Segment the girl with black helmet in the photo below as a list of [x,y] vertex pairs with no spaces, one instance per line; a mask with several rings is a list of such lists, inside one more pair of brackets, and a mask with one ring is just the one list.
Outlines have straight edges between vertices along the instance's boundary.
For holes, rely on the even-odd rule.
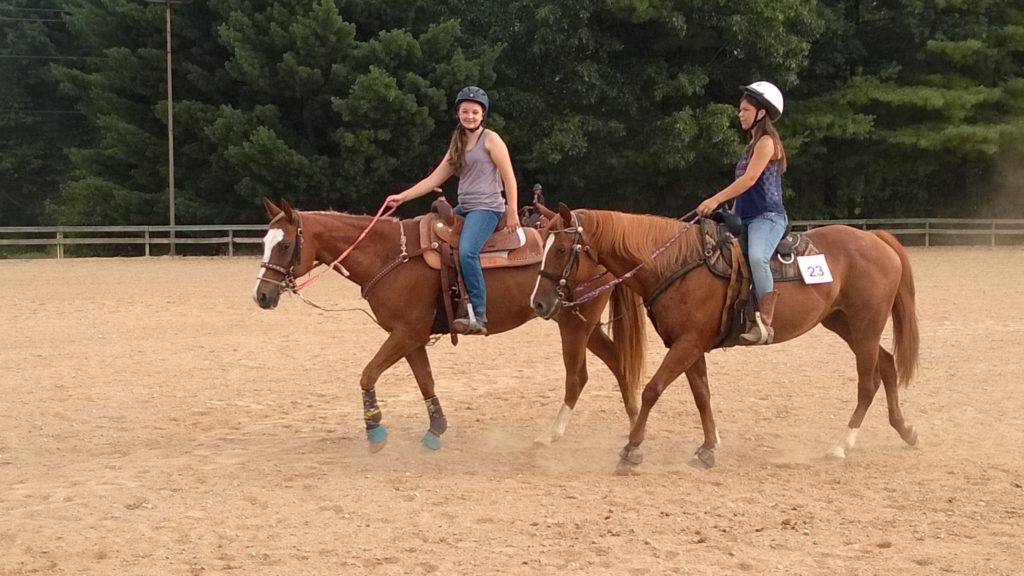
[[736,166],[734,182],[700,204],[696,210],[703,216],[707,216],[721,204],[736,198],[735,212],[743,221],[746,249],[750,264],[759,311],[755,314],[756,324],[741,337],[750,344],[767,344],[773,341],[772,323],[778,291],[774,290],[774,283],[770,268],[770,259],[788,224],[787,214],[782,200],[781,175],[786,169],[786,155],[779,135],[773,124],[782,116],[784,101],[781,91],[770,82],[760,81],[744,87],[737,115],[742,128],[748,135],[748,143]]
[[465,217],[459,241],[459,261],[469,300],[469,319],[455,319],[452,329],[464,334],[486,334],[486,288],[480,262],[480,251],[488,237],[495,229],[504,212],[507,218],[506,229],[512,233],[517,233],[520,226],[517,209],[517,184],[507,146],[498,134],[483,127],[484,119],[489,107],[489,98],[483,90],[475,86],[469,86],[462,89],[456,97],[455,110],[458,121],[445,156],[429,176],[398,194],[387,196],[386,204],[396,206],[434,190],[454,175],[459,176],[458,201],[455,212]]

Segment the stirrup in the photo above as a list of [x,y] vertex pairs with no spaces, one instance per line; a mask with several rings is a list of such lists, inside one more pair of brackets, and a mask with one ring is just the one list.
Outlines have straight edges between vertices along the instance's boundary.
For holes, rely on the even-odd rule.
[[467,318],[458,318],[452,322],[452,328],[456,333],[466,335],[487,335],[486,325],[478,321],[466,319]]
[[748,332],[741,334],[741,339],[750,344],[755,345],[771,344],[773,337],[773,332],[763,324],[760,312],[755,312],[755,323]]

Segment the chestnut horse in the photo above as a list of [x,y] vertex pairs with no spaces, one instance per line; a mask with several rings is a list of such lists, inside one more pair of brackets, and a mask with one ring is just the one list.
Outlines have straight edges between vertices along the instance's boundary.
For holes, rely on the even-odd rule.
[[[719,439],[711,407],[705,354],[718,346],[724,335],[723,311],[730,306],[729,280],[712,274],[702,263],[703,249],[699,226],[662,217],[596,210],[570,210],[562,204],[558,214],[551,213],[545,257],[533,299],[533,307],[541,317],[553,317],[565,300],[564,294],[581,275],[573,270],[579,260],[592,260],[620,278],[622,283],[646,298],[669,276],[682,274],[651,302],[645,300],[651,319],[669,351],[644,389],[640,414],[620,455],[619,472],[629,472],[641,463],[647,418],[663,391],[682,373],[686,374],[701,420],[705,440],[695,453],[698,465],[712,467]],[[917,443],[916,429],[905,422],[898,400],[898,385],[908,384],[918,366],[919,338],[912,271],[905,251],[892,234],[835,225],[817,228],[805,233],[825,256],[833,278],[831,283],[807,285],[802,282],[777,282],[780,294],[774,318],[775,343],[791,340],[820,324],[839,335],[855,353],[858,378],[858,398],[845,438],[830,452],[841,459],[854,444],[859,428],[880,384],[885,388],[890,423],[909,446]],[[890,315],[893,323],[893,354],[880,347],[882,334]],[[639,306],[631,311],[639,316]]]
[[[350,279],[359,285],[378,323],[390,335],[362,371],[360,382],[368,440],[371,451],[381,450],[387,438],[374,387],[381,374],[404,357],[412,370],[427,407],[429,426],[422,443],[433,450],[439,448],[447,422],[437,397],[426,348],[431,337],[441,286],[438,271],[429,267],[421,254],[409,256],[419,244],[419,221],[384,217],[371,227],[374,217],[333,212],[310,212],[294,210],[285,201],[279,206],[264,198],[270,224],[264,240],[264,253],[253,297],[262,309],[274,309],[282,291],[295,291],[295,279],[313,270],[320,263],[333,263],[349,246],[355,249],[339,264],[350,273]],[[642,370],[642,354],[632,350],[644,342],[643,323],[630,326],[630,317],[615,313],[621,308],[635,307],[636,296],[626,290],[613,290],[558,320],[566,375],[564,401],[549,432],[536,440],[546,444],[561,438],[587,378],[586,352],[588,348],[609,367],[618,382],[630,424],[637,418],[637,392]],[[536,317],[529,303],[539,269],[538,263],[526,266],[484,270],[488,296],[488,330],[491,335],[508,331]],[[610,299],[615,342],[600,328],[601,316]],[[612,278],[605,272],[594,284],[608,283]]]

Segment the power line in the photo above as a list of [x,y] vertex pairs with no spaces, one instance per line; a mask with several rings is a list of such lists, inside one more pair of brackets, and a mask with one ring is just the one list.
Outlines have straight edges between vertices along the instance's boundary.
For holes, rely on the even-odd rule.
[[84,112],[77,110],[40,110],[26,109],[10,108],[12,109],[0,110],[0,114],[71,114],[84,115]]
[[64,22],[64,20],[60,18],[49,19],[47,18],[20,18],[8,17],[0,16],[0,21],[28,22]]
[[0,55],[0,59],[102,59],[107,58],[104,56],[65,56],[55,55],[51,56],[47,55]]
[[62,13],[66,13],[70,11],[60,9],[32,8],[24,7],[18,7],[2,6],[0,10],[16,11],[39,12]]

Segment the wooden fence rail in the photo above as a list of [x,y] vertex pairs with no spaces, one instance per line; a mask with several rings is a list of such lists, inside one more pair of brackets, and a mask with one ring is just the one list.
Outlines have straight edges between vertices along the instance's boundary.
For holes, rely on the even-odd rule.
[[[228,256],[233,256],[235,247],[244,244],[260,244],[266,229],[266,225],[179,225],[173,227],[174,236],[170,226],[50,226],[28,227],[0,227],[0,246],[56,246],[56,258],[64,258],[64,247],[75,245],[144,245],[145,256],[150,256],[152,245],[223,245],[227,247]],[[119,234],[112,237],[108,234]]]
[[[960,236],[981,239],[988,236],[988,245],[997,246],[997,238],[1014,237],[1024,238],[1024,219],[979,219],[957,218],[920,218],[918,219],[850,219],[793,221],[793,228],[799,230],[805,230],[820,226],[835,224],[847,225],[864,229],[880,229],[888,231],[899,237],[912,236],[921,236],[925,246],[932,246],[932,236]],[[965,242],[970,245],[978,242]]]
[[[142,245],[146,256],[151,256],[151,247],[155,245],[225,245],[228,255],[233,257],[236,246],[260,244],[266,228],[264,224],[247,225],[189,225],[167,226],[56,226],[0,227],[0,246],[56,246],[56,258],[65,258],[65,247],[77,245]],[[932,246],[936,237],[944,237],[959,244],[974,244],[985,243],[995,246],[1001,238],[1024,246],[1024,219],[911,218],[902,219],[797,220],[792,222],[794,230],[805,230],[831,224],[842,224],[864,229],[884,229],[905,240],[916,238],[926,246]]]

